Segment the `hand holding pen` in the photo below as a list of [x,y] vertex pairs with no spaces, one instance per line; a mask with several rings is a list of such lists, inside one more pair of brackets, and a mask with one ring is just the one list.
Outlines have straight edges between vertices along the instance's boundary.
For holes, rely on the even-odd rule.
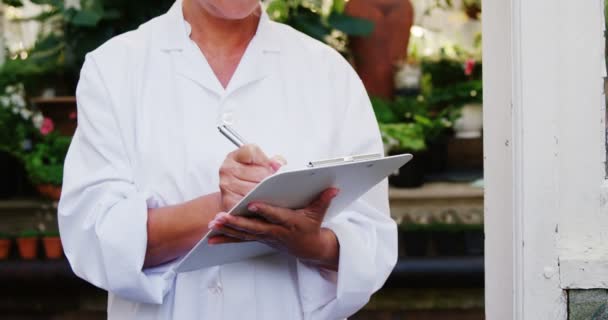
[[227,125],[223,125],[218,128],[221,133],[239,149],[228,154],[220,168],[219,172],[220,180],[220,188],[222,200],[222,206],[224,211],[228,211],[265,178],[277,172],[286,162],[282,157],[277,156],[270,158],[257,146],[253,144],[247,144],[245,140],[233,129]]

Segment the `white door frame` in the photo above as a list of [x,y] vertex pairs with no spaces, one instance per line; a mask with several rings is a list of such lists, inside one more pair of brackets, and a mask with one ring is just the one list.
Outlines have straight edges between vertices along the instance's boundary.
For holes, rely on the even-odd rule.
[[486,319],[567,319],[567,312],[565,288],[590,287],[608,287],[608,201],[604,167],[605,155],[603,80],[605,69],[603,57],[603,0],[483,0],[484,121],[486,268]]

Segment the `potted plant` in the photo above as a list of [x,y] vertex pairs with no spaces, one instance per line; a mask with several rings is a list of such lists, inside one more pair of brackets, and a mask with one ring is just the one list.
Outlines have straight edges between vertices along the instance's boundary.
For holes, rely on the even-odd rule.
[[38,239],[39,233],[35,230],[25,230],[19,234],[16,241],[17,243],[19,253],[22,259],[31,260],[35,259],[38,255]]
[[410,153],[414,154],[414,159],[400,170],[398,175],[389,177],[389,182],[395,187],[417,187],[423,184],[425,175],[428,171],[428,164],[432,160],[428,151],[428,145],[434,143],[443,135],[445,131],[450,129],[456,114],[453,108],[446,108],[440,111],[434,111],[429,108],[425,97],[421,95],[417,97],[398,97],[393,101],[381,99],[376,97],[372,98],[372,103],[380,128],[387,153],[391,154]]
[[399,169],[398,174],[389,176],[389,180],[390,184],[396,187],[409,188],[413,188],[421,186],[424,182],[424,177],[425,173],[424,162],[426,158],[426,145],[422,128],[418,123],[397,123],[395,124],[380,124],[380,128],[385,144],[389,146],[389,154],[393,155],[407,153],[412,153],[415,157],[407,164]]
[[6,260],[9,256],[12,243],[10,235],[6,233],[0,233],[0,260]]
[[423,89],[431,109],[440,110],[450,107],[459,110],[460,116],[456,119],[453,127],[457,138],[481,138],[482,124],[482,101],[483,97],[482,74],[482,65],[470,54],[458,51],[458,58],[448,58],[444,53],[437,59],[426,59],[423,63]]
[[61,241],[60,236],[58,231],[47,231],[42,234],[42,239],[43,245],[45,252],[45,254],[48,259],[57,259],[61,258],[63,254],[63,250]]
[[26,169],[31,180],[42,195],[52,200],[58,201],[61,194],[61,187],[63,175],[63,163],[71,141],[71,137],[63,136],[52,131],[52,122],[48,122],[49,129],[43,125],[41,131],[43,135],[40,140],[34,144],[32,151],[24,155]]
[[[28,151],[31,146],[31,138],[35,133],[35,129],[34,120],[39,119],[38,115],[26,106],[23,86],[18,84],[12,84],[10,85],[0,86],[0,174],[3,178],[3,182],[0,186],[0,198],[12,198],[25,195],[30,189],[22,162],[22,155]],[[0,79],[1,84],[5,79]]]

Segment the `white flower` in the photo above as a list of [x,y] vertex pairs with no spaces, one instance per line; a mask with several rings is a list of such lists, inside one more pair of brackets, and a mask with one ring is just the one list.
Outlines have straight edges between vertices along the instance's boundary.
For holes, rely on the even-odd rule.
[[1,104],[4,108],[8,108],[10,105],[10,99],[8,97],[4,96],[0,97],[0,106]]
[[32,118],[32,121],[34,125],[37,129],[40,129],[42,126],[44,120],[44,116],[40,113],[36,113]]
[[79,10],[81,9],[81,5],[80,0],[65,0],[65,7],[66,9],[73,8],[77,10]]
[[15,93],[11,95],[10,99],[13,105],[18,108],[24,108],[26,104],[25,101],[24,97],[18,93]]
[[29,120],[31,117],[33,113],[29,110],[25,108],[23,108],[20,113],[22,118],[25,120]]

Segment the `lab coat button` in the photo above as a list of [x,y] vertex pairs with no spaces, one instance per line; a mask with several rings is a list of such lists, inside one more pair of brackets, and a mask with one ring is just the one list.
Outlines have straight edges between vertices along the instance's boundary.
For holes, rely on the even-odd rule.
[[234,117],[232,112],[227,112],[222,115],[222,120],[224,124],[230,125],[234,124]]
[[216,284],[211,286],[208,289],[210,293],[215,294],[221,294],[222,292],[222,287]]

